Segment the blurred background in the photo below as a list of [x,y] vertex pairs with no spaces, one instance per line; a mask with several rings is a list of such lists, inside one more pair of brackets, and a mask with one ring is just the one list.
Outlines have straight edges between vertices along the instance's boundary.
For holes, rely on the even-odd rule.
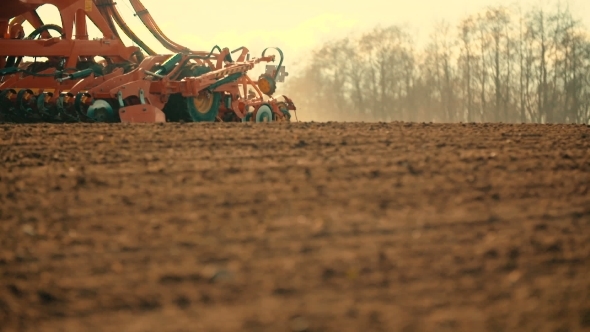
[[[156,0],[142,0],[145,6],[165,33],[172,39],[195,50],[209,50],[215,45],[232,49],[245,46],[258,56],[265,47],[276,46],[285,52],[286,82],[279,84],[277,94],[286,94],[296,100],[299,120],[330,121],[385,121],[394,120],[448,122],[469,121],[532,122],[569,122],[588,123],[590,116],[590,14],[590,0],[555,1],[551,0],[494,1],[486,0],[341,1],[329,0],[270,1],[252,0],[247,2],[231,0],[216,4],[191,0],[160,1]],[[120,0],[117,5],[130,27],[156,51],[168,53],[143,26],[126,0]],[[58,11],[49,4],[38,10],[47,23],[59,23]],[[263,65],[252,73],[255,78],[265,70]],[[99,37],[95,27],[89,27],[91,37]]]

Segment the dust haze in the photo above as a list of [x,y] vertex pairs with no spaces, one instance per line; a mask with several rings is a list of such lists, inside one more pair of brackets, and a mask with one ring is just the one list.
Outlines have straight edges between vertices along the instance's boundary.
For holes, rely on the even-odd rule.
[[425,38],[417,37],[415,27],[407,24],[379,24],[372,28],[351,33],[347,36],[328,41],[301,62],[301,67],[285,84],[284,91],[297,102],[299,119],[318,121],[362,121],[477,122],[590,123],[590,40],[587,27],[565,4],[556,2],[549,6],[490,6],[463,16],[455,21],[443,20],[436,21]]

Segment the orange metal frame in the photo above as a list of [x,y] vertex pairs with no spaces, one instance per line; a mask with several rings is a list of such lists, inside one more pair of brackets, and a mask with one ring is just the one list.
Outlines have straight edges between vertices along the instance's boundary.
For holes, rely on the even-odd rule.
[[[261,90],[245,73],[259,63],[274,61],[275,56],[267,56],[247,61],[248,48],[243,47],[232,52],[227,48],[217,48],[219,52],[192,51],[174,42],[164,35],[140,0],[130,0],[135,11],[149,31],[169,50],[183,55],[174,69],[164,75],[157,75],[150,71],[168,59],[171,55],[158,55],[140,40],[127,26],[116,9],[114,0],[27,0],[26,4],[18,0],[4,0],[3,10],[0,14],[0,69],[5,68],[8,57],[42,57],[63,59],[65,68],[75,68],[79,61],[91,61],[97,56],[107,59],[113,64],[132,64],[132,69],[125,74],[122,68],[116,68],[106,75],[97,77],[92,75],[76,80],[58,80],[50,74],[58,74],[58,68],[49,68],[34,75],[24,76],[17,74],[0,78],[0,91],[7,88],[16,89],[29,89],[33,93],[50,92],[49,100],[54,101],[65,92],[70,98],[82,92],[90,97],[84,99],[87,103],[94,99],[106,99],[119,101],[119,115],[122,122],[164,122],[165,118],[162,110],[170,94],[179,93],[185,97],[194,97],[226,75],[238,73],[244,74],[235,81],[224,84],[212,90],[232,96],[231,110],[224,105],[220,109],[220,113],[234,111],[239,119],[243,119],[250,107],[256,109],[263,104],[269,104],[278,118],[284,117],[276,100],[263,101]],[[45,31],[39,40],[23,40],[22,24],[27,21],[36,29],[44,25],[36,10],[42,4],[51,4],[57,7],[61,15],[63,33],[61,37],[52,37]],[[172,80],[186,61],[202,65],[207,65],[214,70],[197,77],[187,77],[181,80]],[[104,36],[96,40],[89,40],[86,19],[90,19]],[[122,31],[140,47],[124,45],[115,27],[115,22]],[[246,98],[247,86],[255,89],[257,97]],[[228,61],[228,56],[241,50],[236,61]],[[285,97],[290,111],[295,109],[291,100]],[[142,49],[148,54],[147,59],[140,55]],[[135,100],[130,104],[123,104],[121,100]],[[240,97],[240,84],[244,97]]]

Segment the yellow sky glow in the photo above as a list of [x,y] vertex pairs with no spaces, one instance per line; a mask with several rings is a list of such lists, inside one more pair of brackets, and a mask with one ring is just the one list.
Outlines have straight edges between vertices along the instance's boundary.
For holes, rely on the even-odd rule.
[[[220,2],[198,2],[194,0],[142,0],[144,4],[166,35],[178,43],[196,50],[209,50],[215,45],[232,49],[245,45],[257,56],[265,47],[274,46],[281,48],[286,56],[285,63],[287,70],[308,55],[313,48],[328,40],[347,36],[352,32],[368,30],[379,24],[383,26],[394,24],[408,25],[416,39],[425,39],[431,31],[432,25],[436,20],[445,19],[452,24],[469,14],[475,13],[489,5],[517,5],[526,10],[533,5],[537,5],[554,8],[555,0],[392,0],[388,1],[378,0],[347,1],[325,0],[272,1],[252,0],[247,1],[227,0]],[[143,26],[139,18],[133,16],[133,12],[128,0],[118,0],[117,7],[133,31],[157,52],[168,53]],[[590,13],[590,0],[563,0],[574,14]],[[57,10],[49,6],[43,6],[38,10],[45,23],[60,23]],[[583,23],[590,28],[590,16],[580,14]],[[96,27],[89,27],[91,37],[100,37]],[[252,76],[257,75],[264,70],[262,65],[260,71],[252,72]],[[125,39],[126,44],[132,45],[129,40]]]

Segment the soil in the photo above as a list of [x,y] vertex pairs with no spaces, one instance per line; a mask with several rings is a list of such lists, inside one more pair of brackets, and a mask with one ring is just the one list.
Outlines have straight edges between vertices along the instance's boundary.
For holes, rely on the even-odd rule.
[[0,125],[0,331],[514,331],[590,331],[590,127],[585,125],[417,124],[395,123],[286,123],[252,124],[230,123],[138,125],[113,124],[37,125]]

